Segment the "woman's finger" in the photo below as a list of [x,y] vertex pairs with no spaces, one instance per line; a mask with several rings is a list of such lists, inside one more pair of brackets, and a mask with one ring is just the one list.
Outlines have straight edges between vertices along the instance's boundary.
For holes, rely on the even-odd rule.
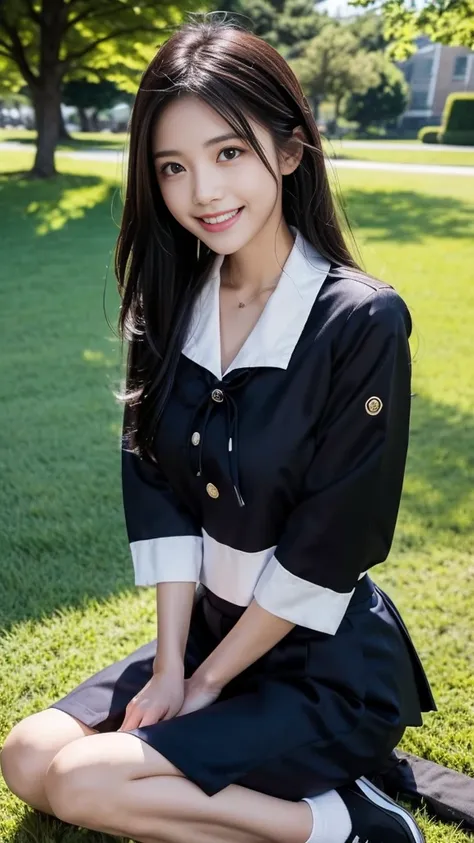
[[137,706],[135,705],[131,707],[127,707],[125,717],[123,722],[121,726],[117,731],[124,731],[135,728],[139,725],[142,714]]
[[[163,719],[167,719],[165,715],[170,709],[156,709],[149,709],[144,713],[140,723],[139,722],[139,727],[143,727],[153,725]],[[136,726],[131,728],[137,728]]]

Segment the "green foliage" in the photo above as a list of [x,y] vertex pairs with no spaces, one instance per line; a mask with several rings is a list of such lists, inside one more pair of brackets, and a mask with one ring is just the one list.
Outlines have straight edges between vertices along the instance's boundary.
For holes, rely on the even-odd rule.
[[0,51],[0,95],[4,96],[5,95],[18,93],[24,85],[24,80],[17,66]]
[[3,0],[0,6],[0,59],[19,85],[21,76],[32,90],[41,85],[48,70],[40,59],[41,51],[47,50],[52,58],[48,69],[59,79],[85,78],[95,82],[106,77],[132,92],[136,90],[137,83],[144,68],[156,50],[156,45],[167,36],[169,28],[180,24],[185,12],[202,7],[200,0],[176,0],[171,5],[164,0],[136,0],[132,3],[121,0],[76,0],[72,3],[65,0],[43,0],[41,5],[33,0]]
[[274,31],[277,18],[277,11],[271,0],[222,0],[216,8],[224,12],[228,13],[228,20],[237,22],[241,26],[251,31],[255,34],[266,39],[272,45],[276,46],[276,35]]
[[62,100],[66,105],[82,108],[92,107],[99,110],[110,108],[127,97],[117,87],[115,83],[105,80],[95,83],[81,79],[68,81],[63,87]]
[[474,144],[474,129],[470,130],[448,131],[440,133],[440,142],[445,144],[473,146]]
[[329,19],[327,15],[316,12],[313,0],[286,0],[283,9],[282,14],[277,17],[274,28],[276,35],[278,48],[289,58],[295,58],[303,52],[305,44],[321,32],[324,26],[328,24]]
[[353,92],[348,98],[345,108],[345,116],[348,120],[357,122],[361,131],[365,133],[370,125],[381,125],[397,118],[405,110],[408,99],[408,86],[401,71],[381,53],[374,54],[380,64],[380,81],[374,86],[369,87],[366,92],[360,93]]
[[444,132],[474,131],[474,92],[468,92],[464,93],[456,92],[448,95],[444,106],[442,122]]
[[446,100],[442,120],[442,126],[436,128],[437,135],[436,140],[430,138],[430,133],[433,127],[426,127],[419,132],[419,139],[426,143],[432,143],[439,142],[444,144],[461,145],[474,145],[474,93],[467,92],[465,93],[451,93]]
[[421,129],[418,133],[418,140],[423,143],[430,144],[435,144],[439,142],[440,126],[434,127],[426,126]]
[[302,56],[292,62],[292,66],[300,81],[316,112],[319,104],[323,99],[332,100],[336,106],[336,118],[343,99],[350,93],[363,93],[380,81],[379,59],[376,54],[366,52],[360,49],[358,39],[347,27],[334,22],[324,27],[320,34],[306,44]]
[[354,20],[350,20],[346,25],[351,32],[357,37],[360,48],[369,52],[377,52],[385,50],[388,44],[384,31],[384,25],[382,16],[371,11],[362,15],[358,15]]
[[418,35],[427,35],[432,41],[452,46],[464,46],[474,50],[474,0],[427,0],[422,5],[413,3],[412,0],[350,0],[350,5],[366,8],[376,6],[382,9],[385,25],[385,34],[391,43],[388,49],[391,56],[399,60],[405,59],[416,51],[414,40]]
[[316,4],[313,0],[258,0],[224,0],[218,4],[217,8],[226,12],[243,26],[264,39],[288,58],[297,56],[301,51],[303,43],[318,34],[328,20],[328,15],[317,12],[315,8]]

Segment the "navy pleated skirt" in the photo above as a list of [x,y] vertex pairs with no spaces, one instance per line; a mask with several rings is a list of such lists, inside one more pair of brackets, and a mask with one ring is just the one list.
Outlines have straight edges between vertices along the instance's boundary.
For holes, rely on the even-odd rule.
[[[214,795],[232,782],[274,796],[295,801],[343,785],[362,775],[375,774],[399,741],[407,725],[422,725],[421,712],[436,708],[430,687],[409,635],[392,601],[366,575],[358,584],[346,614],[335,636],[297,626],[268,652],[229,683],[213,704],[197,712],[129,731],[162,754],[208,795]],[[95,674],[50,707],[67,712],[98,732],[115,731],[122,724],[128,702],[150,680],[156,648],[156,639]],[[194,607],[185,658],[185,676],[190,676],[235,623],[244,610],[200,587]]]

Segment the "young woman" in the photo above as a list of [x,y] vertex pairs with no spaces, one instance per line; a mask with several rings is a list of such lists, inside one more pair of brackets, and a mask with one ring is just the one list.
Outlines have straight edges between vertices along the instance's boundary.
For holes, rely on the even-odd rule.
[[48,709],[25,719],[12,730],[2,754],[3,773],[10,788],[29,804],[71,823],[149,843],[420,843],[423,836],[410,814],[373,787],[370,781],[410,725],[422,725],[421,712],[435,708],[429,685],[408,633],[394,605],[365,572],[388,556],[398,513],[408,441],[410,398],[410,312],[393,288],[362,273],[348,251],[336,217],[317,128],[299,84],[282,57],[265,42],[233,25],[212,20],[184,26],[162,46],[144,75],[133,110],[127,190],[116,264],[122,299],[120,326],[129,343],[122,454],[124,507],[137,585],[156,586],[159,638],[93,676]]

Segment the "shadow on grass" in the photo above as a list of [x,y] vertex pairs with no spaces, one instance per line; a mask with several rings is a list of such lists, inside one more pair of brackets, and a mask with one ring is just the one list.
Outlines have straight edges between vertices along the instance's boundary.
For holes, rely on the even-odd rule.
[[8,842],[9,843],[54,843],[129,843],[129,838],[117,837],[85,829],[81,829],[62,822],[51,816],[41,812],[28,810],[25,813]]
[[13,248],[17,242],[19,223],[22,228],[22,247],[29,246],[34,249],[37,238],[46,234],[56,233],[70,221],[76,221],[95,211],[102,219],[102,229],[106,221],[106,214],[110,215],[111,201],[116,200],[120,203],[119,187],[97,176],[62,173],[49,180],[31,180],[25,171],[17,171],[13,173],[0,173],[0,213],[2,220],[2,236],[4,243],[8,242],[11,235]]
[[461,201],[452,197],[444,197],[406,190],[363,190],[347,187],[343,192],[344,203],[348,210],[351,223],[362,230],[365,242],[392,241],[421,243],[427,237],[473,238],[474,233],[474,223],[473,204]]

